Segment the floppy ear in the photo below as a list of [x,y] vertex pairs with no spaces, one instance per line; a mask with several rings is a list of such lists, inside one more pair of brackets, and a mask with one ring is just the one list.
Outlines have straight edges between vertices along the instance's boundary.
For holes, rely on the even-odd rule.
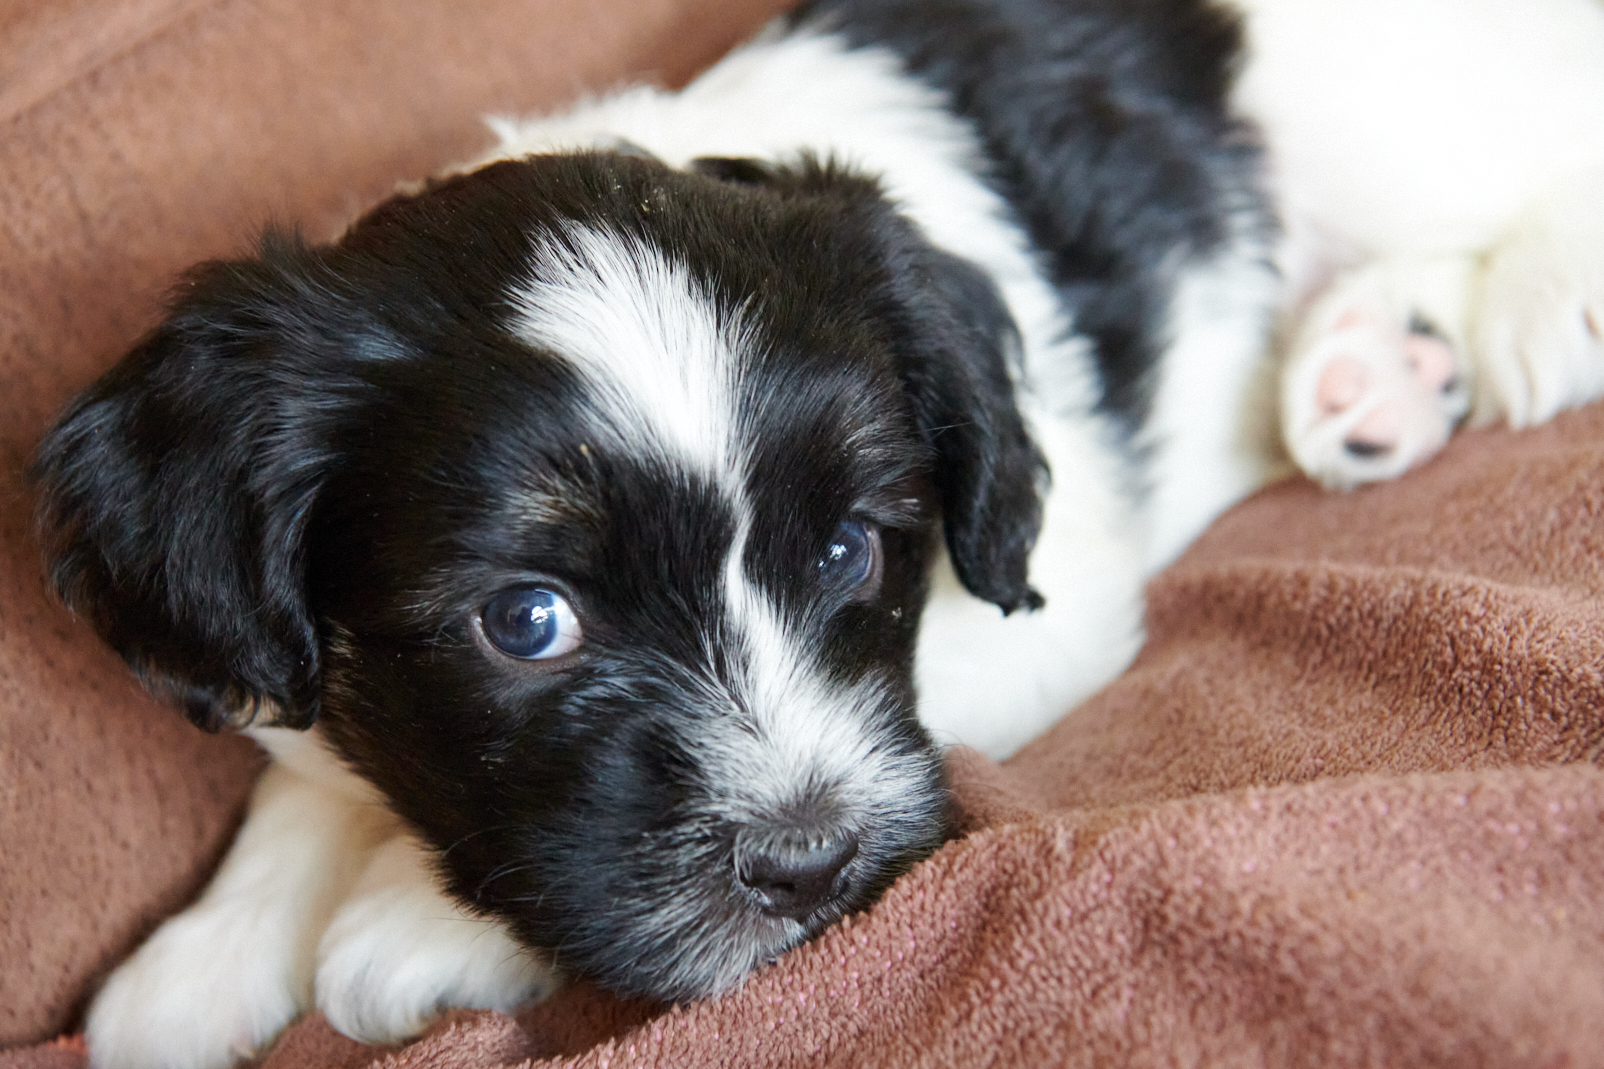
[[1007,362],[1019,344],[1017,328],[990,277],[976,265],[921,242],[901,264],[903,298],[912,310],[909,328],[912,343],[901,372],[920,426],[935,453],[935,481],[940,498],[948,553],[958,578],[972,594],[999,605],[1006,615],[1019,608],[1039,609],[1045,601],[1028,583],[1028,558],[1040,531],[1043,491],[1049,475],[1045,460],[1030,437],[1016,400]]
[[52,583],[67,605],[88,619],[152,689],[180,704],[196,724],[208,730],[267,723],[305,728],[318,713],[319,644],[305,598],[303,542],[311,506],[324,474],[333,413],[327,364],[317,353],[340,343],[343,328],[331,294],[314,283],[315,254],[270,236],[261,261],[205,264],[189,275],[170,317],[129,355],[73,403],[40,445],[33,472],[41,491],[39,523]]

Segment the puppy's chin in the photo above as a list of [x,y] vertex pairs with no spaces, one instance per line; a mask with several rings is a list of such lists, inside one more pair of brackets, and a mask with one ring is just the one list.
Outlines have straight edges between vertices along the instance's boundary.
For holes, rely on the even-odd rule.
[[714,887],[697,888],[689,883],[673,901],[660,901],[656,910],[642,911],[629,918],[598,919],[573,935],[557,953],[559,966],[594,979],[619,994],[643,996],[669,1002],[681,1002],[721,994],[739,986],[753,971],[818,935],[846,915],[871,905],[875,895],[863,894],[829,904],[801,920],[772,916]]
[[613,991],[675,1003],[721,994],[740,985],[753,970],[772,961],[829,926],[845,911],[839,907],[823,910],[803,922],[766,915],[714,887],[697,888],[694,883],[686,886],[675,901],[663,901],[656,910],[640,912],[627,920],[621,918],[574,937],[557,957],[564,968],[593,977]]

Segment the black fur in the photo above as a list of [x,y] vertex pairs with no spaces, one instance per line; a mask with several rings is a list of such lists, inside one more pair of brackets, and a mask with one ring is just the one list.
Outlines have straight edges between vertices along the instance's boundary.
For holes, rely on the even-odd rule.
[[910,72],[947,93],[956,112],[974,121],[987,153],[988,178],[1015,210],[1072,315],[1076,332],[1092,340],[1103,386],[1102,407],[1134,431],[1147,417],[1157,364],[1166,342],[1166,319],[1176,268],[1222,249],[1233,221],[1267,229],[1272,216],[1257,182],[1261,153],[1252,129],[1229,117],[1226,99],[1241,56],[1242,34],[1234,15],[1201,0],[814,0],[797,10],[796,21],[829,26],[857,44],[886,46],[899,55]]

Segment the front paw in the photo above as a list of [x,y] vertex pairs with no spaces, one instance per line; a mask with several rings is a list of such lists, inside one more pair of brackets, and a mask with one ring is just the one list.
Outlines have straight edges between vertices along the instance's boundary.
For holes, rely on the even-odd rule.
[[1340,279],[1309,311],[1295,337],[1283,376],[1282,401],[1283,425],[1289,453],[1306,473],[1329,487],[1342,489],[1397,476],[1440,451],[1468,407],[1468,393],[1455,348],[1433,325],[1381,280],[1381,272],[1361,273]]
[[267,1043],[301,1011],[310,970],[310,947],[297,947],[277,919],[228,903],[195,907],[165,922],[134,956],[113,972],[91,1005],[86,1026],[90,1063],[97,1069],[223,1069]]
[[394,1043],[418,1035],[439,1013],[452,1008],[494,1009],[506,1012],[551,993],[558,981],[546,958],[517,944],[499,923],[475,917],[439,890],[423,849],[411,836],[402,835],[381,846],[350,897],[339,909],[319,945],[315,985],[317,1006],[339,1032],[361,1041],[378,1044]]

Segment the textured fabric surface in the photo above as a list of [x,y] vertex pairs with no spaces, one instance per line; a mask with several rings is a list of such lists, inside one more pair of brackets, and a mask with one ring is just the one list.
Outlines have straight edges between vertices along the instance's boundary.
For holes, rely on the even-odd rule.
[[[620,1001],[581,984],[517,1015],[457,1013],[402,1050],[362,1048],[311,1016],[262,1059],[269,1068],[392,1066],[890,1066],[1197,1065],[1604,1066],[1604,574],[1604,406],[1532,431],[1464,433],[1435,462],[1395,483],[1337,496],[1297,480],[1272,487],[1224,517],[1150,588],[1149,642],[1131,671],[1013,759],[1000,765],[963,750],[951,756],[961,837],[899,882],[883,900],[718,1000],[675,1008]],[[0,32],[21,26],[40,51],[0,38],[0,450],[0,1048],[0,1069],[80,1068],[82,1046],[59,1040],[106,969],[200,886],[230,832],[258,762],[246,744],[202,736],[142,697],[119,664],[43,594],[21,467],[52,412],[153,322],[162,288],[189,262],[237,251],[269,216],[324,234],[391,187],[481,147],[478,112],[531,110],[637,70],[682,78],[777,6],[754,0],[371,2],[312,0],[83,1],[0,14]]]

